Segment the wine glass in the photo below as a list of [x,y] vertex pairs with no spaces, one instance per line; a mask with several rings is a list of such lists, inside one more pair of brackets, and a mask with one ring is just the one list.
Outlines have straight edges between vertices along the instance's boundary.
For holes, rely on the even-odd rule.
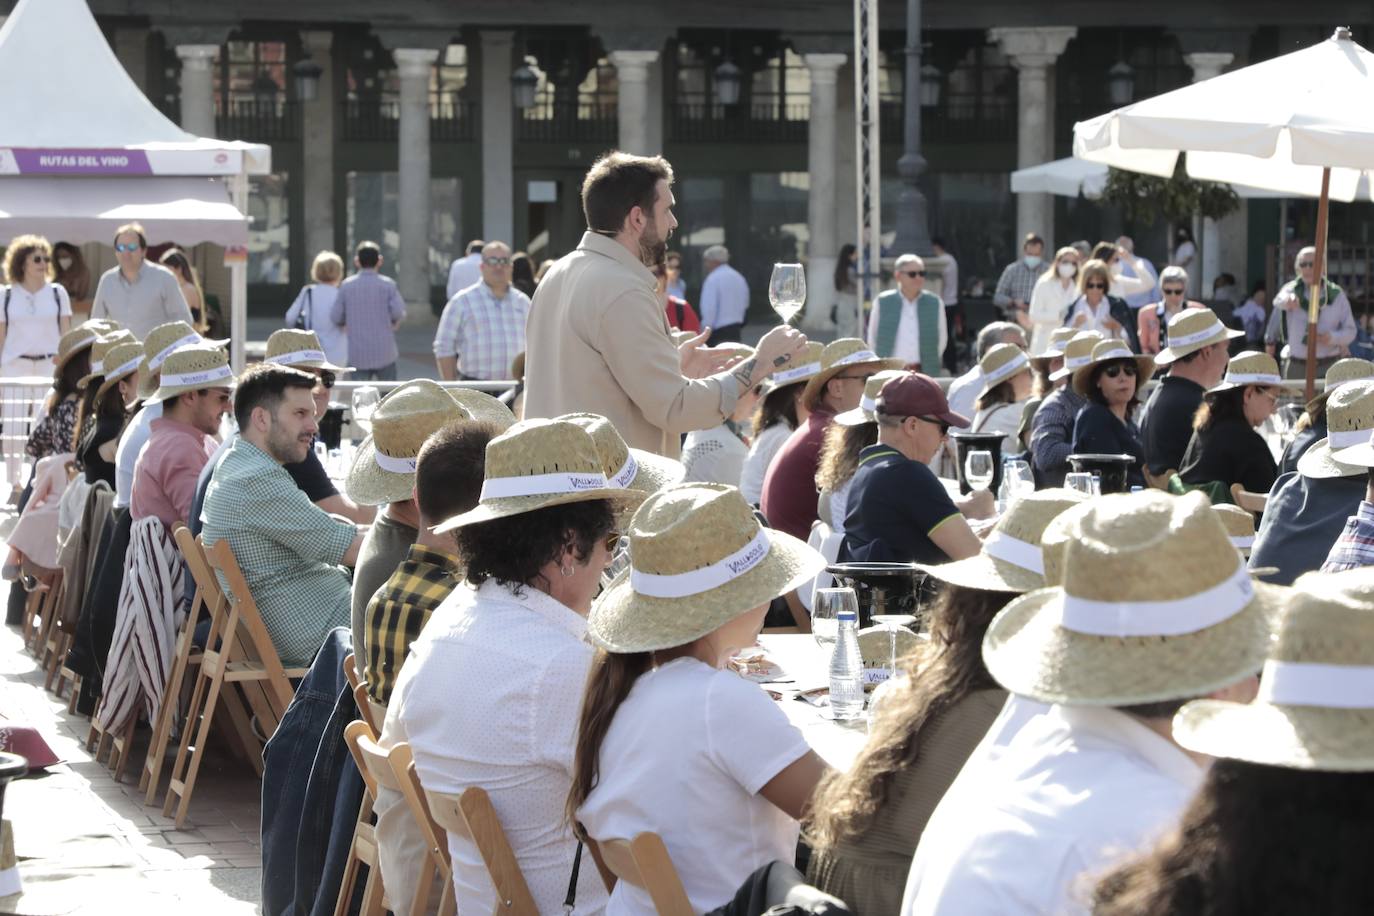
[[812,630],[814,639],[821,648],[828,650],[832,649],[837,639],[838,631],[838,615],[841,610],[848,610],[857,616],[858,608],[857,596],[854,589],[845,587],[816,589],[814,596],[812,614]]
[[380,400],[379,390],[374,386],[364,385],[355,389],[352,396],[352,412],[353,420],[366,431],[370,433],[370,419]]
[[803,266],[798,263],[775,263],[769,283],[769,299],[772,306],[785,323],[789,323],[803,307],[806,299],[806,284]]
[[1004,477],[1010,481],[1010,492],[1014,500],[1018,499],[1035,489],[1034,475],[1028,461],[1020,458],[1012,458],[1007,461],[1004,467]]
[[889,679],[895,679],[898,675],[896,661],[896,638],[900,628],[909,626],[917,621],[916,616],[908,614],[873,614],[872,620],[881,625],[888,631],[890,642],[890,654]]
[[612,558],[601,575],[601,585],[603,589],[609,588],[618,576],[631,566],[628,537],[622,536],[619,540]]
[[994,474],[992,454],[989,450],[977,449],[968,452],[965,459],[965,480],[973,490],[986,490],[990,488]]
[[1065,478],[1065,487],[1090,497],[1094,495],[1094,483],[1093,474],[1086,472],[1069,472]]

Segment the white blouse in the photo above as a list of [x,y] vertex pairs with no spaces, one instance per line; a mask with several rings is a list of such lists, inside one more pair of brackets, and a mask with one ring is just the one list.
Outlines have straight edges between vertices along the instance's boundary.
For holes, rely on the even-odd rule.
[[20,284],[15,284],[0,291],[0,298],[6,300],[6,306],[0,314],[0,322],[5,322],[5,339],[0,364],[21,357],[45,357],[57,354],[61,333],[59,322],[61,317],[71,317],[71,304],[66,290],[59,284],[48,282],[32,294]]

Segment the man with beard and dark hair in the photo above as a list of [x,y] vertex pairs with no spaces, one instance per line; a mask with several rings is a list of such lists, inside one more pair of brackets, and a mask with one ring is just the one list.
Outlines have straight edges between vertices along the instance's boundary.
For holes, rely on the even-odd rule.
[[524,414],[528,418],[587,412],[607,416],[629,445],[675,458],[682,433],[714,427],[732,414],[738,397],[777,371],[787,369],[806,346],[803,334],[779,325],[764,336],[754,353],[741,361],[740,350],[706,348],[710,328],[675,348],[649,266],[664,263],[668,239],[677,222],[673,215],[672,168],[664,159],[611,152],[597,160],[586,175],[581,193],[588,230],[575,251],[557,261],[537,287],[527,331]]
[[350,625],[351,593],[349,579],[340,565],[354,566],[364,535],[354,523],[320,510],[296,484],[282,465],[303,460],[317,431],[312,390],[317,382],[312,374],[266,362],[248,369],[238,382],[233,408],[241,435],[223,456],[207,491],[203,511],[202,537],[207,550],[221,539],[228,540],[283,664],[288,667],[308,665],[331,628]]

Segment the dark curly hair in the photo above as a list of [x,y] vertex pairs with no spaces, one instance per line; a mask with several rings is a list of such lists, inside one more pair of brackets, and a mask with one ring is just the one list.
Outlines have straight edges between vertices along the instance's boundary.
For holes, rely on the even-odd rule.
[[543,579],[541,571],[549,562],[557,563],[563,551],[571,547],[580,563],[585,563],[597,543],[615,529],[615,518],[611,503],[606,500],[592,500],[552,506],[517,515],[474,524],[456,529],[457,548],[467,563],[467,580],[476,586],[491,578],[508,587],[534,585]]

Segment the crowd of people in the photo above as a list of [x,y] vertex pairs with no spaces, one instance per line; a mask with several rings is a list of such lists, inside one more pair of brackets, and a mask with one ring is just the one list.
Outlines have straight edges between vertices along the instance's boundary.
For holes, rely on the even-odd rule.
[[[684,303],[680,255],[670,251],[674,174],[666,159],[609,152],[588,170],[582,193],[587,230],[575,250],[535,274],[504,241],[475,241],[453,267],[433,351],[440,377],[390,385],[344,470],[321,462],[320,423],[341,376],[395,381],[403,303],[374,243],[359,244],[348,278],[341,258],[325,251],[260,362],[237,373],[194,314],[177,263],[150,264],[142,227],[123,226],[114,238],[118,266],[99,279],[89,320],[72,325],[72,293],[53,281],[49,243],[29,236],[10,244],[3,351],[6,374],[52,374],[52,387],[24,451],[35,467],[4,573],[32,588],[45,569],[70,567],[79,623],[69,662],[83,677],[81,706],[111,727],[143,709],[130,616],[177,620],[190,605],[173,530],[184,523],[206,548],[228,543],[282,665],[307,674],[264,753],[264,911],[333,908],[334,899],[301,901],[297,870],[316,862],[315,894],[337,887],[353,830],[362,782],[347,780],[341,718],[378,722],[381,747],[407,744],[426,792],[486,791],[538,912],[655,913],[649,891],[624,879],[610,887],[582,855],[612,840],[657,833],[694,912],[741,915],[789,904],[795,912],[856,914],[1370,912],[1374,897],[1362,865],[1374,755],[1374,656],[1374,441],[1374,363],[1343,357],[1350,304],[1330,285],[1319,328],[1325,382],[1278,460],[1262,432],[1302,351],[1304,286],[1279,291],[1269,328],[1286,352],[1231,348],[1247,335],[1189,296],[1185,265],[1154,272],[1125,239],[1043,262],[1037,236],[997,286],[1012,319],[980,330],[974,367],[951,383],[936,378],[948,346],[947,300],[925,289],[926,261],[903,253],[863,336],[820,343],[785,325],[740,344],[749,289],[721,245],[709,249],[699,312]],[[809,633],[813,584],[833,562],[903,564],[927,583],[922,635],[871,702],[865,743],[849,767],[830,767],[769,693],[737,674],[731,660],[773,625]],[[412,901],[431,875],[425,833],[402,794],[380,786],[373,804],[378,871],[390,901]],[[1029,464],[1033,486],[1004,494],[970,482],[954,443],[962,430]],[[459,912],[496,910],[502,902],[473,837],[448,835]],[[1104,495],[1065,482],[1078,455],[1120,456],[1127,492]],[[523,396],[516,408],[460,382],[509,378],[522,361]],[[101,497],[113,508],[95,537],[79,521]],[[340,669],[350,653],[366,695],[359,709]],[[1236,492],[1268,495],[1261,517],[1231,504]],[[208,622],[185,623],[205,645]]]

